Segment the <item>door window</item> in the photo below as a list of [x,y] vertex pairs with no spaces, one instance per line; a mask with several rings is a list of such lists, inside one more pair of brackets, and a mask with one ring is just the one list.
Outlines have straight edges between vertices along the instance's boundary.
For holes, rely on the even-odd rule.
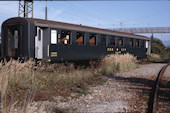
[[150,42],[146,41],[146,48],[149,48],[149,43]]
[[51,44],[57,44],[57,30],[51,30]]
[[39,36],[38,34],[38,40],[41,41],[41,29],[39,29],[38,32]]
[[35,38],[35,58],[40,59],[44,58],[43,57],[43,30],[39,27],[37,27],[37,36]]
[[16,29],[14,32],[14,48],[18,48],[18,31]]

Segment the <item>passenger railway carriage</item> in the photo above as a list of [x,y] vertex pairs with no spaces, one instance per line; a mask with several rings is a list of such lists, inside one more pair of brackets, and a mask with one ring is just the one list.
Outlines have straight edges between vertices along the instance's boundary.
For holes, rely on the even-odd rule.
[[148,54],[149,56],[150,40],[148,37],[136,35],[128,33],[121,32],[109,30],[90,27],[59,22],[44,20],[40,19],[26,18],[15,17],[17,18],[11,18],[3,22],[1,36],[2,34],[2,57],[7,58],[11,57],[15,58],[22,57],[33,58],[43,60],[50,62],[73,61],[92,60],[99,59],[103,57],[108,54],[120,54],[129,53],[139,57],[146,57]]

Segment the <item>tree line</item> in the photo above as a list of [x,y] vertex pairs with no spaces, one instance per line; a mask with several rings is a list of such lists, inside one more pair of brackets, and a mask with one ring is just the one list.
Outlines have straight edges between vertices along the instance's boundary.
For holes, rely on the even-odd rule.
[[152,35],[151,37],[151,53],[157,54],[161,56],[161,58],[165,60],[169,60],[170,58],[170,47],[166,47],[160,39],[156,38],[155,39]]

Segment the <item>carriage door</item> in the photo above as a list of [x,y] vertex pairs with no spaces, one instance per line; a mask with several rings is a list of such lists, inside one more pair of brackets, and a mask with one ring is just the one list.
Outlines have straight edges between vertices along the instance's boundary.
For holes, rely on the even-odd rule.
[[37,36],[35,38],[35,58],[40,59],[42,59],[43,55],[43,30],[39,27],[37,27]]

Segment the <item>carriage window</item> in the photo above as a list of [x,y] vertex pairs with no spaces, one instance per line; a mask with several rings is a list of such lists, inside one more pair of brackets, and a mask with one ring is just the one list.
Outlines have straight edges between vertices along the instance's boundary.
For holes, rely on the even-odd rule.
[[134,40],[132,39],[130,39],[130,47],[134,47]]
[[89,44],[92,45],[96,45],[97,44],[96,41],[96,35],[94,34],[90,34]]
[[119,46],[122,47],[123,45],[123,39],[121,38],[119,38]]
[[57,30],[51,30],[51,44],[57,44]]
[[101,36],[101,45],[106,45],[106,36]]
[[35,28],[35,36],[37,36],[37,25]]
[[70,43],[71,39],[70,41],[71,35],[70,31],[62,31],[61,34],[61,44],[70,44]]
[[76,43],[79,45],[84,45],[84,38],[85,34],[83,33],[77,32],[77,36]]
[[136,40],[136,47],[139,47],[139,40]]
[[142,40],[142,47],[145,47],[145,42],[146,41]]
[[38,30],[38,36],[39,34],[38,39],[40,42],[41,38],[41,29]]
[[149,48],[149,41],[144,42],[146,43],[145,47],[148,48]]
[[18,31],[16,29],[14,32],[14,48],[18,48]]
[[115,46],[115,38],[114,37],[110,37],[110,46]]

